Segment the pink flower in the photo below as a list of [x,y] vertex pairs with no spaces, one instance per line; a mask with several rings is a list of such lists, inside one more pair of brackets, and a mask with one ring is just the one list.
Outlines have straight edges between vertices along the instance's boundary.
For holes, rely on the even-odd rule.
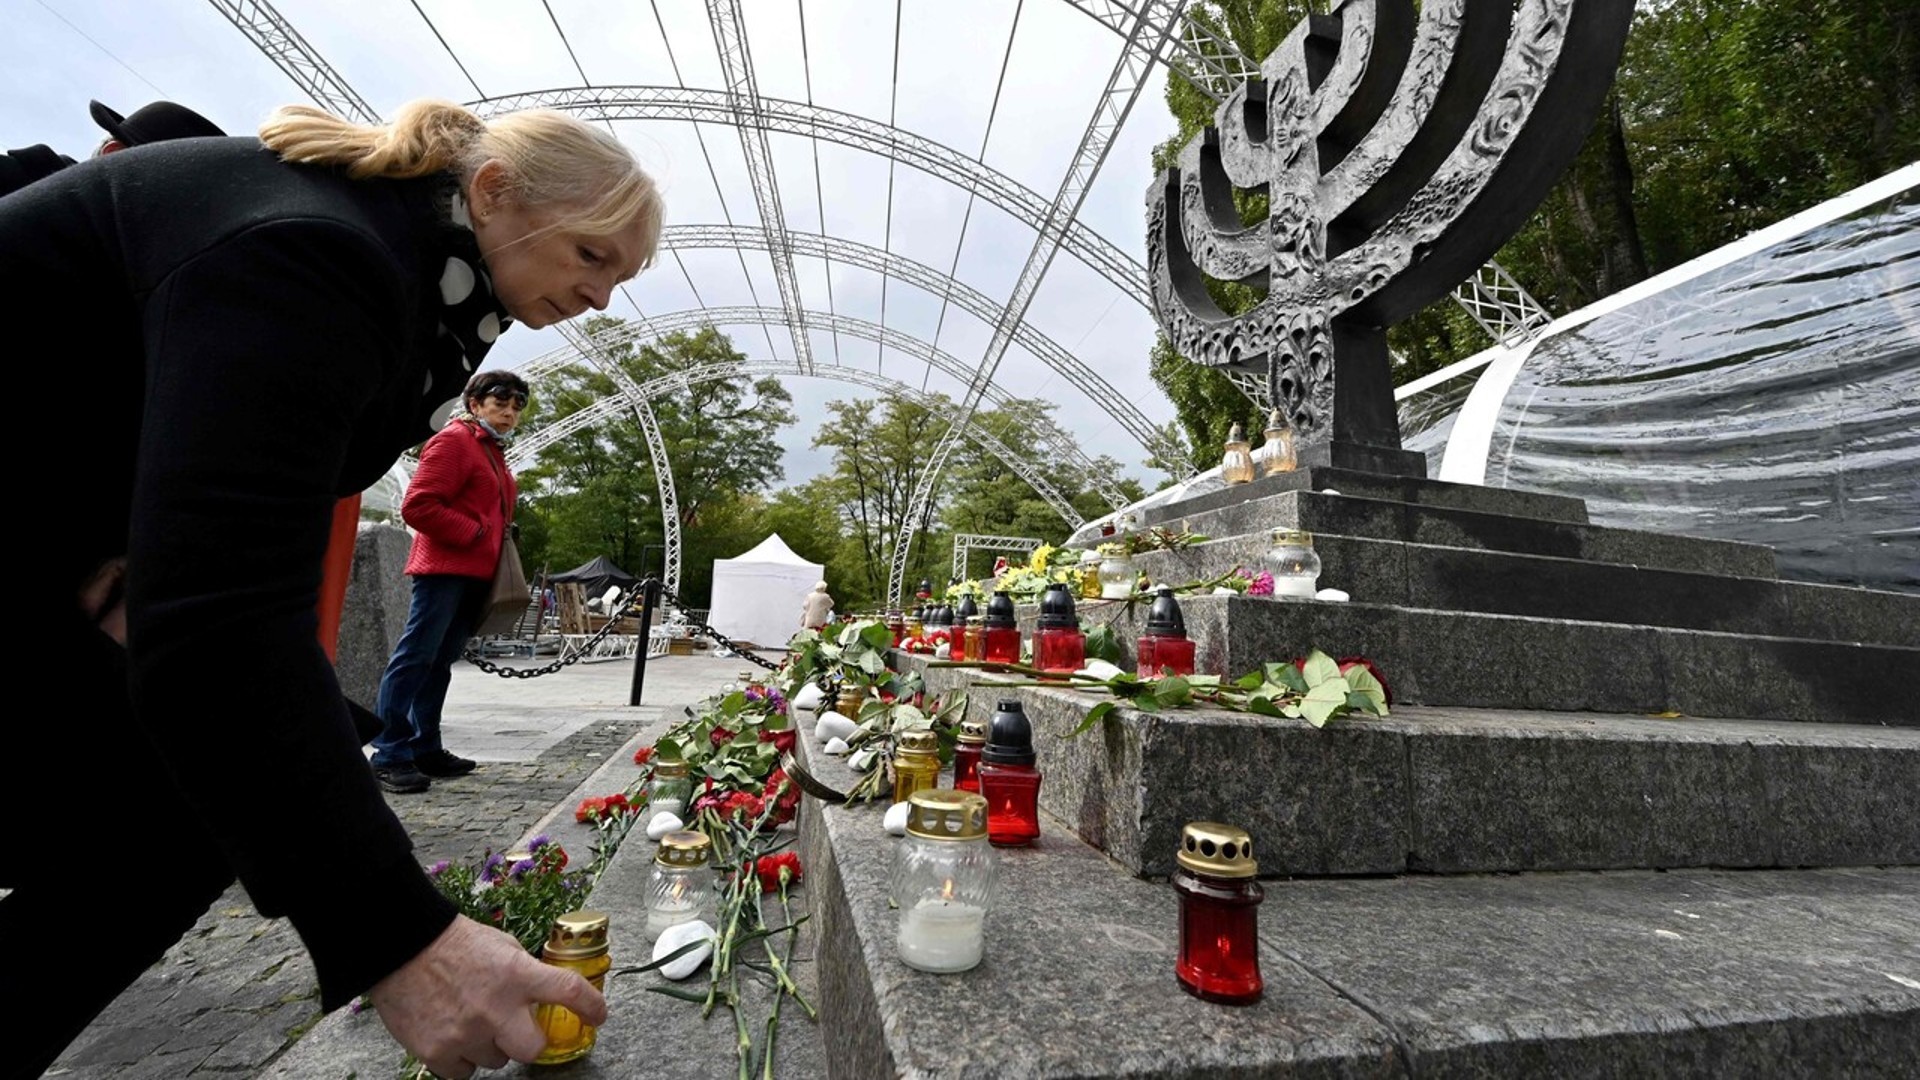
[[1272,596],[1275,590],[1274,579],[1270,572],[1262,571],[1250,579],[1247,589],[1248,596]]

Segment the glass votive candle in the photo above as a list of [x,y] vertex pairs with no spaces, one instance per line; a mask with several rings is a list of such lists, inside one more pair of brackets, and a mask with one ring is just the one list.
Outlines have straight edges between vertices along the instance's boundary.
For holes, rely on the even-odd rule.
[[1055,582],[1049,585],[1042,597],[1034,646],[1035,666],[1044,672],[1059,674],[1077,671],[1085,665],[1085,637],[1080,628],[1072,594],[1064,583]]
[[1311,534],[1297,529],[1276,529],[1272,534],[1272,545],[1262,559],[1263,567],[1273,576],[1275,597],[1312,599],[1317,591],[1317,578],[1323,564],[1313,548]]
[[[560,915],[555,921],[540,955],[544,963],[578,972],[597,990],[604,992],[605,976],[610,968],[608,934],[610,918],[603,912],[583,910]],[[546,1046],[532,1063],[538,1065],[558,1064],[580,1059],[592,1049],[597,1039],[597,1029],[566,1007],[550,1003],[536,1005],[535,1020],[546,1036]]]
[[1241,828],[1212,822],[1193,822],[1184,827],[1173,882],[1179,901],[1179,928],[1176,976],[1183,989],[1201,999],[1226,1004],[1249,1004],[1260,999],[1263,984],[1259,968],[1256,912],[1264,894],[1256,880],[1257,863],[1252,854],[1250,836]]
[[1102,544],[1100,550],[1102,557],[1098,570],[1100,588],[1099,597],[1106,599],[1128,599],[1134,594],[1138,576],[1133,560],[1122,543]]
[[714,900],[713,872],[710,863],[712,848],[710,838],[698,831],[668,832],[661,840],[650,875],[646,893],[646,940],[652,943],[669,927],[707,917]]
[[987,740],[986,723],[970,718],[961,721],[954,754],[954,789],[976,792],[980,791],[978,771],[983,748]]
[[917,970],[939,973],[965,972],[980,964],[984,951],[984,922],[993,902],[996,883],[995,855],[987,840],[987,801],[976,793],[935,788],[915,792],[909,800],[907,832],[895,852],[890,894],[898,912],[896,944],[901,961]]
[[979,771],[981,792],[988,802],[988,840],[995,846],[1026,846],[1040,835],[1037,798],[1042,775],[1035,765],[1031,725],[1019,700],[1000,701],[990,722]]
[[897,739],[893,758],[894,784],[894,802],[907,801],[915,791],[937,787],[940,768],[937,734],[930,730],[915,730],[901,733]]
[[1143,678],[1158,677],[1169,671],[1172,675],[1189,676],[1195,673],[1196,644],[1186,635],[1183,615],[1171,587],[1162,585],[1150,609],[1144,632],[1136,641],[1137,674]]
[[1021,643],[1014,605],[1010,596],[1004,591],[997,591],[989,601],[983,621],[983,651],[981,660],[1000,663],[1018,663],[1021,655]]
[[656,757],[652,762],[652,773],[647,790],[647,810],[649,818],[658,813],[670,813],[683,818],[691,793],[691,783],[688,773],[688,767],[684,760]]

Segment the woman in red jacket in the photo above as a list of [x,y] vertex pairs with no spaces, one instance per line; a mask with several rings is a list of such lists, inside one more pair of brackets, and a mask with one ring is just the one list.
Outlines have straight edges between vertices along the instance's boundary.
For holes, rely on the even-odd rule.
[[506,463],[503,443],[515,428],[528,401],[527,383],[512,372],[493,370],[476,373],[464,389],[466,414],[452,420],[425,445],[401,506],[402,517],[415,531],[406,571],[414,580],[408,620],[383,676],[376,708],[384,727],[374,742],[373,768],[381,787],[392,793],[415,793],[428,790],[431,778],[461,776],[474,770],[476,763],[445,750],[441,737],[441,717],[454,663],[460,659],[483,611],[517,495],[515,480]]

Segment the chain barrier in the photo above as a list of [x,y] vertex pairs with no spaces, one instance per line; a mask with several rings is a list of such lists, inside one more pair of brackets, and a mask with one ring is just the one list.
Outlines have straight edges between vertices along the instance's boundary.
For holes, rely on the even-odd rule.
[[[468,650],[462,658],[485,672],[504,678],[533,678],[554,673],[589,656],[605,637],[614,631],[620,621],[630,614],[637,614],[640,604],[637,600],[645,591],[641,588],[633,591],[609,618],[607,623],[578,648],[568,652],[563,645],[561,658],[540,667],[522,668],[504,666],[488,660],[477,651]],[[768,670],[776,670],[779,665],[743,648],[702,620],[689,617],[687,623],[696,636],[704,636],[735,655]],[[660,591],[662,601],[687,616],[690,609],[677,596],[662,585]]]

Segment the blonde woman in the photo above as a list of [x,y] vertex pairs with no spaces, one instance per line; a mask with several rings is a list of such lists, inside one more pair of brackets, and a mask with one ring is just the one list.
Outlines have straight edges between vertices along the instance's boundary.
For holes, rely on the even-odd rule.
[[[452,104],[419,101],[384,126],[358,126],[306,107],[283,108],[253,138],[181,140],[87,161],[0,200],[0,289],[15,316],[68,335],[70,349],[42,360],[54,393],[23,432],[34,446],[73,445],[75,416],[86,424],[78,473],[45,460],[20,481],[22,506],[67,506],[22,585],[31,609],[50,616],[63,679],[59,721],[13,725],[0,784],[10,825],[44,820],[46,784],[76,765],[91,792],[87,850],[3,861],[0,936],[11,999],[36,1001],[35,1022],[20,1028],[15,1064],[35,1075],[238,877],[263,914],[289,917],[313,957],[327,1010],[368,992],[393,1036],[444,1078],[534,1057],[543,1046],[529,1007],[556,1001],[595,1021],[605,1003],[580,977],[538,963],[506,935],[457,917],[422,873],[360,750],[362,739],[315,635],[316,596],[335,498],[364,489],[451,416],[492,342],[515,320],[537,328],[607,305],[612,290],[652,262],[663,210],[655,185],[614,138],[559,113],[521,112],[485,122]],[[107,903],[107,924],[74,927],[75,902]]]

